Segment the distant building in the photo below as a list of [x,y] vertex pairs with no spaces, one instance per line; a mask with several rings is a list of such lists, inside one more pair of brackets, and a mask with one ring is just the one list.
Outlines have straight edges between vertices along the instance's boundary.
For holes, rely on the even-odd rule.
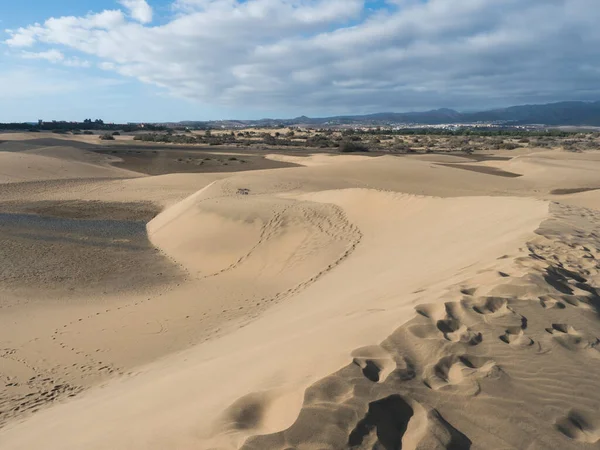
[[43,119],[39,119],[38,121],[38,125],[41,126],[43,125]]

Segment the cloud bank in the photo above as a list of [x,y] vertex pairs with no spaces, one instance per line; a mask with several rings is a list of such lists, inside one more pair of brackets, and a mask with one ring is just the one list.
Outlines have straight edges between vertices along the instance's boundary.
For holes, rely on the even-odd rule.
[[92,60],[99,68],[166,89],[171,95],[229,107],[254,105],[268,110],[293,106],[296,111],[333,111],[356,112],[419,109],[439,107],[476,108],[506,104],[600,98],[600,26],[600,9],[596,0],[378,0],[176,0],[169,5],[169,15],[153,25],[156,14],[146,0],[120,0],[113,10],[100,11],[80,17],[52,17],[42,23],[7,31],[6,45],[26,58],[42,58],[52,63]]

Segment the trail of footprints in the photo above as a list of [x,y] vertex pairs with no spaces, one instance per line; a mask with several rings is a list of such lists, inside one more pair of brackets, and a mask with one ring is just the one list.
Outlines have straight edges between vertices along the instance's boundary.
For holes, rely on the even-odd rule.
[[95,379],[107,377],[113,374],[124,375],[123,370],[112,364],[104,362],[98,358],[99,348],[94,355],[68,344],[61,336],[73,326],[94,318],[99,315],[108,314],[117,310],[127,309],[152,300],[152,296],[146,299],[102,311],[67,323],[53,331],[51,341],[64,351],[72,355],[75,362],[67,366],[60,365],[44,368],[33,365],[26,356],[19,356],[21,352],[17,349],[0,349],[0,359],[9,359],[29,369],[34,375],[24,384],[9,379],[5,380],[3,392],[0,402],[0,428],[13,417],[36,412],[52,403],[73,397],[85,390],[83,386],[71,384],[67,379],[72,372],[76,372],[79,378],[91,377]]
[[[348,220],[346,215],[342,209],[334,205],[311,205],[308,207],[301,205],[294,205],[300,208],[301,213],[307,222],[311,223],[322,233],[334,240],[347,242],[346,250],[337,259],[310,278],[284,291],[277,293],[267,301],[271,303],[276,303],[303,290],[320,279],[326,274],[338,266],[354,252],[362,240],[362,232]],[[269,231],[264,230],[259,241],[251,251],[254,252],[257,247],[265,242],[276,234],[283,223],[281,215],[277,215],[266,227]],[[317,208],[327,209],[327,214],[317,214]],[[241,259],[239,263],[243,262],[250,254],[250,253]],[[223,270],[223,271],[232,269],[239,264],[237,262],[234,266]],[[292,208],[294,206],[286,207],[286,211]]]
[[573,327],[567,324],[560,324],[556,323],[545,330],[554,337],[555,341],[565,348],[572,351],[593,350],[592,355],[600,357],[600,339],[594,336],[584,333],[578,331]]
[[[270,298],[264,298],[260,301],[273,304],[278,302],[305,289],[340,264],[352,254],[362,240],[362,232],[348,220],[344,210],[332,204],[316,204],[309,202],[301,202],[295,201],[276,212],[262,228],[258,241],[251,249],[232,264],[214,273],[206,275],[201,278],[211,278],[235,269],[252,257],[258,248],[277,236],[283,229],[287,219],[286,214],[290,212],[297,212],[302,218],[303,223],[309,223],[321,233],[334,241],[340,241],[347,242],[346,251],[336,260],[310,278],[284,291],[277,293]],[[211,200],[213,198],[202,200],[204,201]],[[296,254],[300,253],[299,249]]]
[[[569,308],[579,308],[583,314],[600,319],[599,273],[600,269],[600,214],[587,210],[581,211],[554,205],[554,220],[568,220],[574,212],[585,216],[591,229],[575,231],[576,239],[540,229],[540,238],[528,246],[530,255],[515,260],[519,275],[514,277],[508,272],[498,273],[502,283],[498,290],[499,295],[477,295],[477,285],[460,286],[460,299],[442,304],[424,304],[416,308],[418,316],[398,329],[379,345],[357,349],[352,354],[352,363],[310,387],[305,394],[304,404],[295,423],[288,429],[277,433],[249,437],[241,448],[245,450],[271,449],[276,450],[307,449],[401,449],[405,445],[418,450],[433,449],[468,449],[473,445],[467,434],[443,417],[437,405],[446,403],[457,397],[474,398],[489,390],[499,397],[510,393],[511,369],[535,355],[547,355],[548,364],[565,352],[583,352],[594,358],[600,355],[600,339],[593,334],[557,320]],[[554,442],[560,436],[567,440],[551,448],[565,448],[568,443],[597,444],[600,440],[599,404],[595,412],[573,408],[546,425],[560,434],[546,442]],[[460,411],[450,408],[451,416],[469,424]],[[495,361],[512,362],[507,370]],[[482,342],[491,343],[484,352]],[[519,448],[502,441],[509,448]],[[588,245],[580,244],[587,239]]]

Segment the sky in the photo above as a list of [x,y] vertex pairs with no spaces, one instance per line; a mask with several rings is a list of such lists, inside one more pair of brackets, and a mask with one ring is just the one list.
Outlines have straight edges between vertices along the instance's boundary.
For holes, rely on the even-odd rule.
[[571,100],[600,100],[600,0],[21,0],[0,2],[0,121],[81,120],[87,117],[119,122],[278,118],[429,110],[443,107],[466,111],[516,105]]

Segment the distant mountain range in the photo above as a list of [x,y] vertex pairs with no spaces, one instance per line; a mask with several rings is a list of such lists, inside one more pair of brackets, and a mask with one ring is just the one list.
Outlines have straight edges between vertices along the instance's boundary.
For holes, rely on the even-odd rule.
[[571,101],[538,105],[525,105],[477,112],[463,113],[450,109],[439,109],[423,112],[392,113],[388,112],[363,115],[354,115],[319,118],[311,118],[303,116],[292,119],[230,120],[201,122],[197,121],[188,121],[180,122],[181,125],[190,126],[275,126],[281,125],[290,126],[367,125],[384,125],[401,124],[430,125],[472,123],[483,123],[513,125],[588,126],[600,126],[600,101],[592,102]]

